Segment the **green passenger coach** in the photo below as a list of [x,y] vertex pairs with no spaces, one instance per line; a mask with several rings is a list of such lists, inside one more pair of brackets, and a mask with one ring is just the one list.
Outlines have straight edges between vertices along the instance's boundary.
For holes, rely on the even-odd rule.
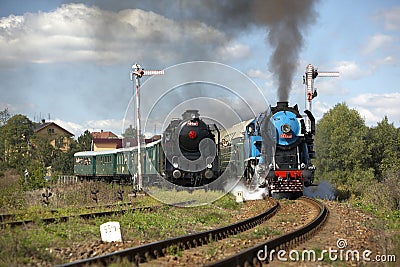
[[[75,163],[74,170],[75,175],[83,179],[101,179],[109,181],[118,180],[132,181],[132,176],[137,175],[137,166],[138,152],[137,147],[132,147],[128,148],[124,148],[111,150],[97,151],[88,151],[78,152],[74,154]],[[143,174],[147,175],[151,175],[163,172],[163,164],[162,162],[164,155],[161,144],[161,140],[159,140],[145,145],[142,149],[142,156],[143,154],[142,164]]]

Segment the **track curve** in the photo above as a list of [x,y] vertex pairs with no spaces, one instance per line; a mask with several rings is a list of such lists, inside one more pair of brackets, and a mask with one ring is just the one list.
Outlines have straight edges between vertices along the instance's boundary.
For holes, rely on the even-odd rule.
[[[319,211],[318,216],[309,223],[302,227],[293,231],[269,240],[265,242],[239,252],[233,256],[223,259],[217,262],[206,265],[207,266],[221,267],[222,266],[261,266],[262,262],[258,256],[259,251],[264,251],[267,246],[268,251],[284,249],[287,249],[303,242],[311,237],[325,222],[329,214],[328,210],[324,204],[314,199],[306,197],[301,197],[301,199],[315,206]],[[266,263],[274,258],[269,255],[262,255]]]

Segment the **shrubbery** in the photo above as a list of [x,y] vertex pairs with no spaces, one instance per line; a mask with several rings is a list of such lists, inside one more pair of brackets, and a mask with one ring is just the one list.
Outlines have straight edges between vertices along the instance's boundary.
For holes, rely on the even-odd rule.
[[317,170],[317,177],[327,179],[336,187],[339,199],[350,199],[369,210],[377,212],[398,212],[400,208],[400,130],[390,123],[386,117],[374,127],[367,127],[364,121],[356,110],[349,109],[346,104],[342,103],[329,110],[317,124],[315,141],[317,154],[316,162]]

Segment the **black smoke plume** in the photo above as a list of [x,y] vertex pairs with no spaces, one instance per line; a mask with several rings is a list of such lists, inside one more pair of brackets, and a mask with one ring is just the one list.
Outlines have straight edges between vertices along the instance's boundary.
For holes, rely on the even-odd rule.
[[[180,22],[184,31],[184,25],[195,21],[199,21],[222,31],[229,37],[233,37],[242,34],[253,26],[265,27],[268,33],[267,40],[273,49],[272,55],[269,61],[269,68],[278,81],[278,101],[284,101],[288,100],[294,74],[298,63],[299,55],[304,42],[304,35],[309,26],[316,21],[315,3],[319,0],[201,0],[197,1],[189,0],[157,0],[151,1],[123,0],[119,1],[103,0],[82,0],[89,5],[95,5],[107,10],[119,11],[124,9],[135,8],[151,11]],[[194,55],[208,55],[198,47],[186,47],[180,52],[186,55],[188,60],[192,60]]]
[[218,27],[224,28],[229,31],[235,29],[241,32],[246,29],[251,25],[263,26],[267,28],[268,32],[267,40],[274,50],[272,56],[269,61],[269,66],[270,70],[278,80],[278,101],[284,101],[288,100],[293,78],[299,58],[299,54],[304,42],[303,34],[314,21],[315,23],[316,15],[314,8],[316,0],[307,0],[303,1],[291,0],[257,0],[217,1],[209,0],[204,2],[209,9],[205,16],[206,20],[212,22]]

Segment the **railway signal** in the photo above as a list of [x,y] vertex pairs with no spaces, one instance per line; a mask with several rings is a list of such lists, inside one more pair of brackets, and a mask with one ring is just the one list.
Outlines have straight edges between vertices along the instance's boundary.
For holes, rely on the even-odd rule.
[[137,166],[138,174],[137,172],[138,180],[138,190],[142,190],[142,172],[141,161],[142,159],[141,152],[140,131],[141,133],[140,124],[140,102],[139,95],[140,83],[140,79],[144,76],[164,75],[164,70],[144,70],[140,65],[136,63],[136,64],[132,65],[132,69],[130,75],[130,77],[131,81],[135,80],[134,89],[135,87],[134,91],[136,98],[136,122],[137,136],[138,158],[138,162]]
[[[311,64],[308,64],[306,68],[305,76],[303,76],[303,82],[306,86],[306,99],[308,102],[308,109],[311,113],[312,109],[312,100],[317,96],[317,92],[314,88],[314,79],[318,77],[339,77],[339,72],[331,71],[320,71]],[[307,121],[307,125],[309,131],[311,127],[311,122],[308,118]]]

